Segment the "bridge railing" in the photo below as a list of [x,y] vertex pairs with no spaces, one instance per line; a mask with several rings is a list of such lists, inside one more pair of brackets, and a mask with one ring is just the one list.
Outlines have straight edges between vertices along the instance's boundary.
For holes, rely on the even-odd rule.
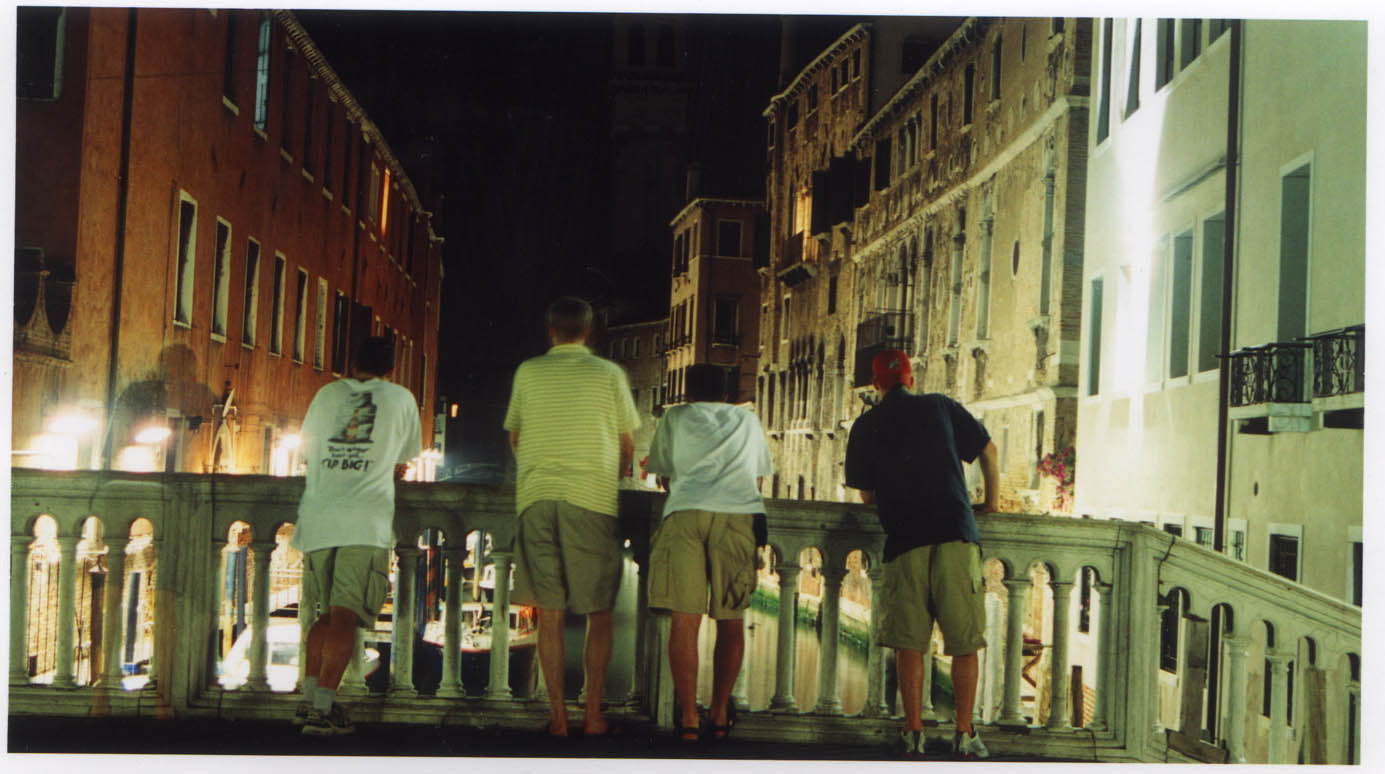
[[[1147,526],[1130,522],[997,514],[980,518],[986,574],[988,626],[975,719],[993,751],[1111,761],[1195,760],[1360,762],[1360,609]],[[287,716],[296,696],[271,688],[271,599],[297,598],[301,633],[316,600],[281,593],[285,575],[284,527],[294,522],[303,480],[270,477],[58,472],[12,469],[10,632],[10,713],[15,713]],[[772,555],[768,585],[778,587],[776,645],[768,663],[746,666],[773,672],[773,695],[763,709],[750,711],[743,684],[736,692],[742,713],[737,735],[804,742],[887,742],[898,728],[891,653],[867,643],[861,713],[844,715],[838,650],[843,642],[843,582],[849,572],[866,572],[870,600],[881,598],[883,536],[872,508],[842,502],[768,501]],[[508,658],[491,658],[483,694],[462,682],[461,593],[444,593],[441,682],[423,696],[415,682],[415,610],[438,589],[463,589],[466,567],[479,574],[483,546],[493,545],[492,652],[506,653],[511,635],[508,594],[514,521],[512,491],[494,486],[401,484],[396,519],[398,567],[417,568],[420,551],[436,551],[439,577],[418,584],[415,571],[395,573],[387,680],[367,682],[357,666],[343,685],[362,720],[533,726],[546,709],[536,692],[512,694]],[[635,569],[632,679],[627,691],[608,691],[616,712],[635,712],[671,727],[673,698],[666,656],[667,620],[645,612],[648,539],[664,501],[658,493],[622,492],[621,515]],[[226,602],[248,599],[249,677],[234,691],[221,687],[215,669],[226,642]],[[816,704],[797,706],[796,637],[817,636]],[[818,634],[800,633],[797,620],[802,573],[821,574]],[[940,647],[925,667],[939,666],[938,688],[925,694],[927,715],[947,732],[951,717],[933,717],[933,696],[944,699],[946,658]],[[227,555],[248,552],[244,588],[229,582]],[[868,606],[872,632],[881,611]]]

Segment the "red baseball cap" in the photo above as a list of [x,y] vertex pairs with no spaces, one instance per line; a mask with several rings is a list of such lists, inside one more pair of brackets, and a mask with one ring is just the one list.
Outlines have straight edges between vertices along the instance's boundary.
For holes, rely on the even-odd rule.
[[905,382],[911,376],[911,367],[908,355],[900,350],[885,350],[875,355],[872,362],[873,383],[882,389],[888,389]]

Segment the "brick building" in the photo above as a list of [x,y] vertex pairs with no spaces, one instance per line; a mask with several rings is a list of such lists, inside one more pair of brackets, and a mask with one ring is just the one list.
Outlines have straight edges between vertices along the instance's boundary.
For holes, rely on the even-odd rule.
[[759,201],[698,197],[691,200],[670,222],[674,237],[666,370],[669,390],[665,403],[675,403],[684,400],[686,367],[706,362],[723,368],[726,374],[730,402],[743,402],[752,399],[757,357],[758,315],[757,236],[762,231],[763,205]]
[[[397,342],[394,380],[413,390],[421,407],[432,407],[442,269],[441,239],[431,228],[433,214],[380,133],[289,12],[190,9],[36,8],[19,12],[19,99],[17,107],[16,308],[13,441],[16,466],[284,474],[292,472],[297,428],[316,389],[347,370],[351,343],[370,332],[390,336]],[[431,433],[432,411],[423,409],[424,433]]]
[[770,185],[779,195],[772,266],[766,277],[762,334],[763,415],[777,443],[776,465],[788,496],[845,500],[841,468],[848,425],[873,400],[869,359],[883,348],[900,348],[912,354],[918,389],[948,393],[983,419],[1001,452],[1001,508],[1010,512],[1055,509],[1053,484],[1040,481],[1035,467],[1043,454],[1071,444],[1075,425],[1076,352],[1080,311],[1087,82],[1090,65],[1090,23],[1074,19],[972,19],[957,25],[945,40],[918,54],[917,38],[896,34],[898,61],[908,74],[876,104],[865,106],[855,98],[854,49],[867,45],[873,28],[855,29],[822,55],[769,110],[772,126],[782,114],[786,129],[795,125],[801,81],[811,75],[802,104],[811,119],[817,88],[828,92],[826,128],[804,121],[802,138],[777,133]]
[[593,351],[618,363],[626,370],[634,402],[640,418],[640,426],[634,431],[636,468],[634,478],[622,478],[621,487],[640,488],[652,488],[652,484],[645,484],[640,481],[639,462],[647,457],[656,422],[662,411],[665,391],[664,338],[668,323],[667,319],[654,320],[608,325],[593,339]]

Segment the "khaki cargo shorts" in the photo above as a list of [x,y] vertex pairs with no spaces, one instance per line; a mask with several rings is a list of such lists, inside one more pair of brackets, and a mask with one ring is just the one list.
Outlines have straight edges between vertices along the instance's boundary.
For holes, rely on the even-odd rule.
[[512,602],[552,610],[566,609],[578,615],[613,609],[618,591],[623,563],[622,543],[616,518],[558,500],[542,500],[532,504],[520,515],[515,542],[515,578]]
[[342,546],[309,552],[304,559],[303,581],[307,594],[318,601],[319,608],[324,614],[332,607],[340,607],[352,610],[358,618],[358,625],[363,628],[373,628],[389,588],[390,549],[371,546]]
[[881,646],[928,652],[931,648],[932,625],[936,619],[944,638],[944,652],[948,655],[968,655],[985,646],[984,586],[979,546],[964,540],[915,548],[886,563],[879,631],[875,642]]
[[664,519],[652,538],[648,598],[649,608],[655,612],[705,613],[718,620],[741,619],[749,605],[756,584],[755,543],[751,514],[713,512],[702,510],[675,511]]

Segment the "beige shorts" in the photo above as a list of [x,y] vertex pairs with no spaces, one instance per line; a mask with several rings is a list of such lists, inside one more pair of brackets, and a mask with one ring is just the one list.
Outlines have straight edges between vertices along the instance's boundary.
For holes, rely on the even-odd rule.
[[623,562],[622,542],[616,518],[558,500],[544,500],[533,503],[520,515],[515,542],[515,581],[512,599],[513,603],[553,610],[567,609],[579,615],[612,609],[618,592]]
[[371,546],[342,546],[309,552],[304,558],[303,582],[309,595],[318,601],[319,608],[324,614],[332,607],[348,608],[355,613],[361,628],[372,628],[386,597],[389,587],[390,550]]
[[649,608],[655,612],[706,613],[717,620],[740,619],[749,605],[756,582],[755,545],[751,514],[713,512],[701,510],[675,511],[664,519],[652,538],[648,596]]
[[963,540],[915,548],[886,563],[879,631],[875,641],[878,645],[926,652],[930,650],[932,627],[935,619],[943,633],[945,654],[950,655],[968,655],[985,646],[984,584],[978,545]]

